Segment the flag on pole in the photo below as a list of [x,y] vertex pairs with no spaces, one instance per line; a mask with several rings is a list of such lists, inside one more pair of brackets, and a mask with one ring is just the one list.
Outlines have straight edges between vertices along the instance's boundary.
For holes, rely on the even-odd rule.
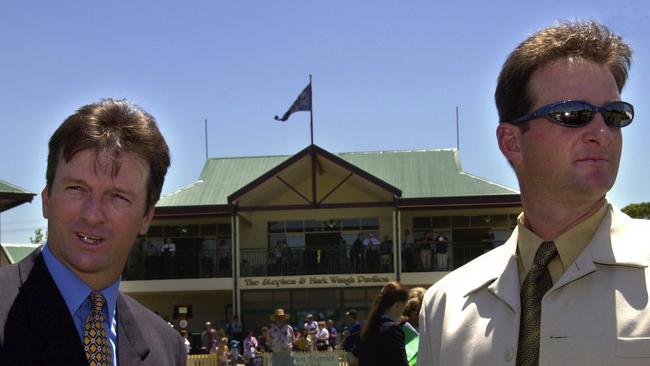
[[281,118],[277,115],[273,118],[278,121],[287,121],[290,115],[295,112],[302,111],[311,111],[312,106],[311,105],[311,81],[304,89],[290,107],[287,111]]

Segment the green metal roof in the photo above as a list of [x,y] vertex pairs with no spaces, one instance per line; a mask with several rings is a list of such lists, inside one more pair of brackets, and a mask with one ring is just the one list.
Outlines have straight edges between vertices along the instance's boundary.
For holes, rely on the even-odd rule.
[[0,247],[7,257],[11,264],[17,263],[30,254],[37,248],[41,245],[39,244],[12,244],[7,243],[0,245]]
[[[402,198],[424,198],[492,195],[510,195],[520,193],[515,190],[463,172],[461,168],[457,149],[433,149],[427,150],[361,152],[340,153],[335,155],[382,180],[402,190]],[[261,156],[255,157],[212,158],[207,160],[199,178],[196,182],[164,196],[158,203],[157,207],[216,205],[226,205],[228,196],[264,173],[291,157],[292,156]]]
[[0,179],[0,193],[6,193],[27,194],[31,194],[31,192],[25,190],[12,184],[7,182]]

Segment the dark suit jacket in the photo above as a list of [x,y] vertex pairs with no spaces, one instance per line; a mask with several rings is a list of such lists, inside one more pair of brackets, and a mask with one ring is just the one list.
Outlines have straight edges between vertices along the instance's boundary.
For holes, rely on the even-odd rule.
[[[46,267],[40,251],[35,252],[17,264],[0,268],[0,366],[27,365],[64,365],[68,366],[87,365],[84,351],[72,318],[60,293]],[[178,333],[158,316],[128,296],[120,292],[117,301],[117,354],[119,366],[142,365],[162,366],[169,365],[185,365],[186,359],[185,348]]]
[[370,333],[367,339],[359,341],[358,352],[356,355],[359,359],[359,366],[408,366],[408,362],[406,356],[405,345],[404,341],[405,337],[403,332],[398,323],[392,321],[386,318],[381,318],[378,331]]

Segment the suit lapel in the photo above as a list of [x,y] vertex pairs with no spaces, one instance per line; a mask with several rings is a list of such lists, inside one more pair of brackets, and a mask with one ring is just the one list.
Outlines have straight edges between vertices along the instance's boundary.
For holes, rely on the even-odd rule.
[[513,312],[518,313],[520,308],[519,287],[516,252],[518,237],[518,233],[516,228],[512,235],[503,245],[476,259],[472,264],[481,269],[459,286],[465,287],[461,290],[466,298],[476,292],[486,288],[495,296],[509,306]]
[[18,264],[22,283],[20,294],[24,299],[27,315],[27,321],[31,330],[35,334],[29,341],[34,342],[34,351],[40,350],[45,364],[53,360],[57,360],[57,364],[82,365],[87,363],[80,338],[68,309],[60,293],[46,267],[40,251],[36,252]]
[[120,366],[140,365],[144,364],[146,358],[150,351],[148,344],[141,331],[138,321],[131,310],[128,304],[120,292],[117,299],[117,319],[118,327],[117,331],[118,337],[118,357]]

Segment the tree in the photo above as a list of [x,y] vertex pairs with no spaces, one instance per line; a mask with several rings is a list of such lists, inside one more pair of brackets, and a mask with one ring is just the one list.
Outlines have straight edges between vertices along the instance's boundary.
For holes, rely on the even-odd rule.
[[35,236],[34,238],[30,237],[29,241],[33,244],[42,244],[46,242],[48,234],[46,230],[45,233],[41,228],[37,228],[35,231]]
[[650,202],[644,202],[640,203],[636,203],[630,204],[620,210],[629,215],[630,217],[642,219],[650,219]]

